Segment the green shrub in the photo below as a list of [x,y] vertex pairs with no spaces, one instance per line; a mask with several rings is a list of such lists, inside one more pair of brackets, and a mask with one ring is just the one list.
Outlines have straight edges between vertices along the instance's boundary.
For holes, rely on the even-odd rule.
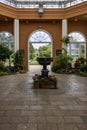
[[87,77],[87,72],[85,72],[79,71],[78,75],[82,76]]
[[13,61],[14,67],[16,71],[23,70],[24,64],[24,50],[20,50],[16,51],[16,52],[13,57]]
[[57,72],[58,68],[58,67],[53,65],[51,68],[51,69],[53,72]]
[[83,64],[85,65],[80,65],[79,67],[79,71],[86,72],[87,72],[87,64]]
[[0,76],[3,76],[9,74],[6,72],[0,71]]
[[53,67],[52,70],[55,71],[59,72],[60,73],[65,73],[69,72],[72,68],[72,57],[68,55],[67,54],[66,50],[63,51],[65,52],[55,57],[54,61],[56,65],[56,67]]
[[86,59],[83,57],[81,56],[77,58],[74,64],[74,67],[77,69],[79,69],[80,65],[84,65],[86,63]]
[[3,62],[0,62],[0,71],[7,72],[9,72],[9,70],[8,66],[5,66]]

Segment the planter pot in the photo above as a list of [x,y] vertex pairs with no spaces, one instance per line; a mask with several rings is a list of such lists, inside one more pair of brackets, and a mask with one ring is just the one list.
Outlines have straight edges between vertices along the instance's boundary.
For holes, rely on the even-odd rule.
[[49,88],[53,89],[56,88],[57,88],[57,83],[51,83],[50,85],[49,83]]
[[46,83],[34,82],[34,88],[38,88],[49,89],[56,89],[57,87],[57,83],[56,82],[52,83],[54,82],[50,83]]
[[40,88],[40,83],[38,82],[34,82],[34,88]]

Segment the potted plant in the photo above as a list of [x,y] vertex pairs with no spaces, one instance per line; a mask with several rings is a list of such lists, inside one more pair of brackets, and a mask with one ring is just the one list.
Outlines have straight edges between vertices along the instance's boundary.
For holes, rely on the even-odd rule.
[[35,76],[33,78],[34,84],[34,88],[40,88],[40,82],[41,76],[37,74],[35,74]]

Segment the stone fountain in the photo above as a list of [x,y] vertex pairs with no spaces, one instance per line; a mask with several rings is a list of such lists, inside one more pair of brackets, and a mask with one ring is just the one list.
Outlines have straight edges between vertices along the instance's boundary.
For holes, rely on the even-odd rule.
[[35,75],[33,78],[34,82],[33,86],[34,84],[34,88],[43,88],[46,89],[44,88],[49,89],[53,89],[57,88],[57,80],[55,76],[56,75],[47,75],[49,74],[49,70],[47,69],[47,65],[50,65],[53,60],[53,58],[44,58],[38,57],[37,60],[39,64],[43,66],[42,71],[41,69],[41,74],[40,75],[36,74]]
[[37,60],[39,64],[43,66],[42,70],[41,71],[41,76],[44,77],[48,77],[49,70],[47,69],[47,65],[50,65],[53,60],[53,58],[47,58],[49,57],[45,58],[44,57],[42,58],[43,57],[38,57]]

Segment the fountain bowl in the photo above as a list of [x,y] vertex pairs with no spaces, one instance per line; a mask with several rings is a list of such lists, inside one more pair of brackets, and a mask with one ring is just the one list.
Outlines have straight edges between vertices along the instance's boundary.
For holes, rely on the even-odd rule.
[[50,65],[53,60],[53,58],[49,57],[44,58],[46,57],[38,57],[37,60],[40,65]]

